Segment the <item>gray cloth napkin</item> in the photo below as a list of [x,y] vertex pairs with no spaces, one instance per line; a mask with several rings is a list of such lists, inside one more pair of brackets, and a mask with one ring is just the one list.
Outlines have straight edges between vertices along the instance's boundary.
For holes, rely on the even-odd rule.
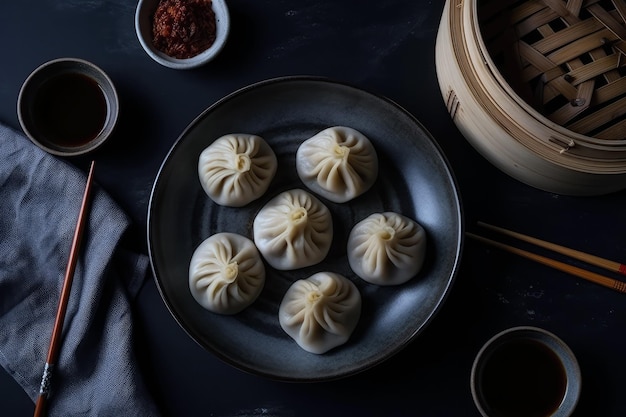
[[[37,398],[72,240],[85,186],[86,174],[66,162],[42,151],[21,134],[0,124],[0,363],[24,389],[33,400]],[[148,261],[147,256],[121,249],[120,242],[129,225],[129,219],[109,196],[95,182],[91,197],[91,207],[71,290],[59,355],[52,378],[48,409],[49,416],[157,416],[158,412],[147,391],[138,367],[132,344],[133,330],[130,301],[138,292],[146,276]]]

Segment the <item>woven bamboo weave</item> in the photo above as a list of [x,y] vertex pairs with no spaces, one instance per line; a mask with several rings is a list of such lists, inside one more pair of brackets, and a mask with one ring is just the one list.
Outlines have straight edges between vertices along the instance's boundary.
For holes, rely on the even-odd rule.
[[626,146],[626,0],[482,0],[479,4],[479,18],[482,35],[491,57],[503,76],[514,90],[531,106],[550,120],[574,132],[591,137],[610,141],[617,147]]

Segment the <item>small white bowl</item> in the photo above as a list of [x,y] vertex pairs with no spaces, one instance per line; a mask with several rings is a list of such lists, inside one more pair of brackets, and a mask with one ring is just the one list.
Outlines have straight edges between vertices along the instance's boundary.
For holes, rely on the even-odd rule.
[[160,51],[154,47],[152,40],[152,22],[153,16],[160,0],[139,0],[135,15],[135,27],[137,36],[143,48],[150,57],[158,63],[164,66],[175,69],[190,69],[198,67],[207,63],[215,58],[221,51],[225,45],[230,31],[230,18],[228,9],[225,0],[212,0],[212,7],[215,15],[216,23],[216,37],[214,43],[206,50],[195,56],[185,59],[178,59],[170,56]]

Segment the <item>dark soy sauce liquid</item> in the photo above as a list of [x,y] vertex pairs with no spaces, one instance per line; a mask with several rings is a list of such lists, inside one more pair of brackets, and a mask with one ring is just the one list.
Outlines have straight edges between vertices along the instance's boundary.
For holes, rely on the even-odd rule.
[[542,343],[526,339],[505,342],[494,350],[486,362],[482,371],[482,393],[487,410],[491,415],[505,417],[545,417],[551,415],[559,406],[564,396],[566,388],[566,381],[565,370],[557,355]]
[[107,103],[103,92],[97,82],[85,75],[76,73],[66,73],[54,77],[43,83],[34,100],[33,117],[39,131],[46,141],[62,146],[73,147],[81,146],[95,138],[103,128],[107,117]]

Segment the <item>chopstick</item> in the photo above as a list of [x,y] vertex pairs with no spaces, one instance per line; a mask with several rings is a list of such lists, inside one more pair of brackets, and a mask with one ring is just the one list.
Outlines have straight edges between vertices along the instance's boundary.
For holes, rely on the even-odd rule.
[[67,308],[73,277],[77,262],[83,233],[87,215],[87,209],[93,181],[93,174],[96,161],[92,161],[87,179],[71,247],[60,298],[56,315],[50,343],[41,383],[39,395],[36,403],[34,417],[40,417],[45,415],[47,402],[50,386],[51,378],[58,355],[60,346],[59,342],[63,327],[64,319]]
[[626,283],[599,274],[540,255],[478,235],[472,233],[466,232],[466,236],[498,248],[553,268],[606,287],[622,293],[626,293]]
[[626,275],[626,265],[577,250],[572,249],[536,238],[479,221],[478,225],[501,233],[536,245],[576,259],[611,271]]

